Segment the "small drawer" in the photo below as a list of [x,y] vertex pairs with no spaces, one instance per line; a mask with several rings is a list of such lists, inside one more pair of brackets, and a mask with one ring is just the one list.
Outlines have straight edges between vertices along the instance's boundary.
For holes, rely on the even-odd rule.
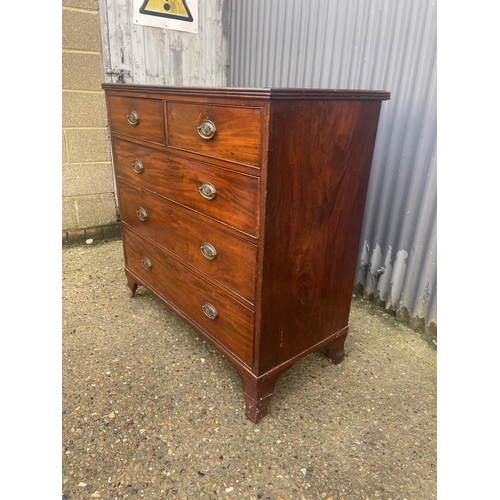
[[253,339],[254,313],[202,279],[196,276],[176,260],[162,252],[131,231],[124,229],[123,236],[126,266],[132,272],[146,285],[157,292],[203,330],[207,332],[250,367],[253,355]]
[[110,127],[111,133],[116,133],[134,138],[151,142],[165,146],[165,139],[163,101],[159,100],[129,97],[108,96],[108,103]]
[[200,154],[215,158],[243,164],[255,167],[260,167],[262,116],[262,108],[245,108],[224,106],[169,102],[167,108],[168,146],[175,148]]
[[192,217],[178,209],[175,205],[145,191],[119,181],[118,186],[121,220],[155,241],[201,271],[247,300],[254,304],[254,296],[257,250],[256,246],[221,230],[213,223],[209,224],[201,219]]
[[113,143],[114,167],[117,178],[125,179],[226,224],[252,236],[257,236],[257,231],[259,208],[259,178],[194,161],[184,159],[150,148],[115,139]]

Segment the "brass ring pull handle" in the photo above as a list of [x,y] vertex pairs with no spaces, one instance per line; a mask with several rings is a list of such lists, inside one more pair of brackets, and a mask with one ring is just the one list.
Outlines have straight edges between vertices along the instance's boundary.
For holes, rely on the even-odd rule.
[[137,217],[142,221],[146,221],[148,217],[146,210],[144,208],[140,207],[136,212]]
[[216,189],[214,185],[208,182],[204,182],[199,188],[199,192],[201,196],[208,200],[212,200],[216,195]]
[[217,257],[217,252],[214,246],[207,242],[204,242],[200,248],[202,255],[208,260],[213,260]]
[[204,313],[209,319],[214,320],[218,317],[218,314],[216,309],[211,303],[207,302],[205,302],[202,307]]
[[144,257],[141,261],[142,267],[146,270],[148,271],[152,269],[152,264],[150,260],[146,257]]
[[216,127],[214,123],[210,120],[206,119],[207,120],[203,120],[197,128],[198,133],[203,139],[208,140],[212,138],[215,135],[216,131]]
[[133,169],[135,173],[139,174],[143,172],[144,171],[144,167],[141,161],[137,160],[135,160],[132,164],[132,169]]
[[139,123],[139,117],[138,113],[134,110],[132,110],[128,116],[127,114],[127,119],[128,123],[134,126],[138,125]]

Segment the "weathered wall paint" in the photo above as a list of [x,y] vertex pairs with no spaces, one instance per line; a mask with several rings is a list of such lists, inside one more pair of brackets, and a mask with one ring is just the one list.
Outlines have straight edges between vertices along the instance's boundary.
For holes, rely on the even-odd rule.
[[124,82],[138,84],[227,86],[228,69],[229,5],[227,0],[212,0],[207,2],[199,0],[198,7],[198,33],[191,33],[134,24],[133,19],[133,8],[131,0],[99,0],[101,20],[101,33],[103,49],[103,70],[106,82],[117,82],[120,75],[110,75],[107,71],[124,71]]

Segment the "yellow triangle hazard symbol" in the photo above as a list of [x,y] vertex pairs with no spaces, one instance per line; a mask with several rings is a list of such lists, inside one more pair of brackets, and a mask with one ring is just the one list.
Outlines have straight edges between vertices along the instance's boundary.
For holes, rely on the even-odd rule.
[[180,20],[192,23],[193,19],[185,0],[145,0],[139,10],[141,14]]

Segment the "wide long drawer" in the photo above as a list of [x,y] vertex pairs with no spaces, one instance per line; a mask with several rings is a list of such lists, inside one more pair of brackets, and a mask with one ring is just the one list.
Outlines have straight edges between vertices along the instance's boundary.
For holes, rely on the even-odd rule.
[[250,367],[252,362],[254,313],[202,279],[191,272],[186,267],[173,258],[164,253],[130,230],[123,229],[123,238],[126,267],[139,278],[144,286],[152,289],[185,314],[194,324],[210,334]]
[[120,206],[120,216],[123,221],[166,248],[217,281],[253,303],[254,299],[257,247],[220,229],[216,223],[193,217],[178,209],[175,205],[132,185],[118,181],[118,187]]
[[212,105],[196,103],[167,102],[167,124],[168,146],[216,158],[244,164],[256,167],[260,166],[261,149],[262,109]]
[[116,176],[133,182],[141,186],[253,236],[257,236],[259,205],[259,178],[198,162],[177,157],[154,149],[115,139],[113,145],[114,165]]

